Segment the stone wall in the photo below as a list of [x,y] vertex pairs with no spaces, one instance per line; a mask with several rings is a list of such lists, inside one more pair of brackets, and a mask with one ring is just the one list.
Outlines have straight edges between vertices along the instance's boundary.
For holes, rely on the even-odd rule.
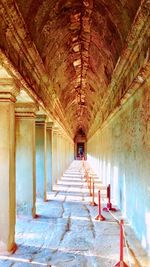
[[88,159],[104,184],[111,183],[112,193],[112,197],[125,216],[131,224],[138,238],[143,246],[148,252],[150,255],[150,90],[148,85],[143,85],[127,102],[123,104],[119,111],[100,129],[95,134],[88,142]]

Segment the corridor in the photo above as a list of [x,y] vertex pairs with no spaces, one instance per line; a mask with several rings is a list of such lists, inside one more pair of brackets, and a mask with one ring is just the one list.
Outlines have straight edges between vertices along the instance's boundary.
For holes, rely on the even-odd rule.
[[[30,217],[18,216],[16,227],[16,241],[18,248],[14,255],[6,256],[0,256],[0,267],[26,267],[30,266],[37,267],[43,266],[64,267],[113,267],[119,258],[119,226],[113,217],[108,212],[102,212],[107,221],[100,222],[95,220],[97,213],[97,207],[93,207],[89,205],[90,201],[89,192],[87,185],[82,161],[73,161],[73,162],[50,193],[48,191],[47,202],[45,202],[41,199],[37,199],[37,218],[33,219]],[[128,250],[124,247],[125,259],[129,266],[146,267],[150,266],[148,260],[129,226],[125,221],[125,230],[129,244],[133,250],[132,254],[128,255]],[[102,185],[86,163],[87,168],[95,178],[96,192],[98,188],[101,189],[103,206],[105,205],[106,199],[106,188]],[[114,216],[121,219],[121,214],[118,210]],[[142,265],[139,264],[142,259]]]

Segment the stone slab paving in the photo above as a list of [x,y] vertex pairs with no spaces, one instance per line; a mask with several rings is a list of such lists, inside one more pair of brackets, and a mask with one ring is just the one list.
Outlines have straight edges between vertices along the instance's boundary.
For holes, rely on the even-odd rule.
[[[25,217],[18,217],[16,227],[16,241],[18,248],[14,254],[6,257],[4,256],[0,256],[0,267],[37,267],[41,266],[66,267],[113,267],[119,258],[119,226],[113,217],[108,213],[102,214],[106,217],[106,221],[99,222],[94,219],[97,214],[97,207],[92,207],[88,204],[90,203],[89,192],[85,179],[81,161],[74,161],[70,167],[55,187],[53,192],[48,192],[48,202],[43,202],[40,198],[37,202],[37,212],[39,216],[37,219],[33,219]],[[129,258],[126,248],[124,251],[125,253],[125,261],[131,266],[137,266],[148,267],[150,262],[136,239],[134,234],[126,221],[125,229],[127,234],[129,245],[133,248],[132,253]],[[118,219],[121,218],[121,213],[119,212],[115,213]],[[105,189],[99,182],[96,187],[100,187],[104,190]],[[104,191],[104,196],[107,194]]]

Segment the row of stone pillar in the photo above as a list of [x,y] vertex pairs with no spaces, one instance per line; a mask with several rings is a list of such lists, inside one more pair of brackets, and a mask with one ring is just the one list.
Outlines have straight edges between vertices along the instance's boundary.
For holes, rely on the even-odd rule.
[[15,235],[16,207],[18,213],[35,217],[36,213],[35,202],[36,204],[36,196],[41,197],[46,201],[47,197],[47,191],[52,190],[52,186],[56,183],[69,163],[73,160],[73,144],[67,135],[60,133],[59,129],[53,127],[53,123],[48,123],[45,115],[36,116],[37,106],[33,103],[16,103],[16,95],[19,93],[17,89],[5,83],[5,86],[0,86],[0,195],[1,199],[0,204],[0,253],[11,252],[15,249]]

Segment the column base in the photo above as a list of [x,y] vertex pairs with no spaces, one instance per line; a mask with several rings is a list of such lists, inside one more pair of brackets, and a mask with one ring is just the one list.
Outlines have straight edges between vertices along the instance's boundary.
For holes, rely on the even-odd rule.
[[15,242],[14,244],[12,244],[10,249],[8,250],[7,251],[6,247],[1,248],[3,247],[0,247],[0,255],[3,256],[8,256],[12,254],[17,250],[17,246]]
[[44,194],[44,202],[47,202],[47,194]]
[[34,219],[36,219],[40,218],[40,215],[36,214],[34,215]]
[[36,208],[34,206],[32,209],[32,218],[35,218],[36,216]]

